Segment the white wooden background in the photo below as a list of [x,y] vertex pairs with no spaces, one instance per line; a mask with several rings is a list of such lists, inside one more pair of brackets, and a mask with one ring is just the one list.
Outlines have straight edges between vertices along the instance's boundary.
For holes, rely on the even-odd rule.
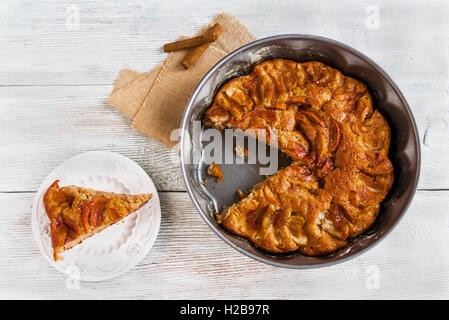
[[[344,298],[449,298],[449,62],[449,3],[445,1],[255,1],[230,0],[213,2],[209,0],[193,1],[35,1],[0,1],[0,298],[69,298],[80,299],[131,298],[270,298],[281,299]],[[119,71],[126,67],[145,72],[164,59],[161,45],[182,35],[191,35],[220,11],[236,13],[258,37],[287,33],[302,33],[320,35],[344,42],[362,51],[381,65],[402,89],[412,108],[420,131],[423,167],[418,191],[411,207],[397,228],[376,247],[356,259],[331,267],[312,270],[288,270],[265,265],[240,254],[221,241],[203,222],[186,194],[179,167],[171,164],[168,150],[150,138],[132,129],[130,120],[105,102]],[[162,209],[162,226],[154,248],[137,267],[115,279],[97,283],[81,283],[79,289],[67,289],[65,276],[52,268],[40,254],[33,240],[30,222],[30,209],[35,192],[43,179],[53,168],[69,157],[89,150],[108,150],[120,153],[138,162],[153,179],[160,193]],[[75,17],[79,10],[79,24]]]

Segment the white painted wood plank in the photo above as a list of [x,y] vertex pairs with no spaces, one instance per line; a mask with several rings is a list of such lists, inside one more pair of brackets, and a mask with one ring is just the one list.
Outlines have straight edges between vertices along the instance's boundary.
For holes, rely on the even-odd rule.
[[[105,101],[111,90],[112,86],[73,86],[39,87],[0,87],[0,168],[0,191],[35,191],[47,174],[64,160],[79,153],[92,150],[107,150],[120,153],[138,162],[154,180],[159,190],[176,191],[185,190],[178,164],[172,162],[170,150],[152,139],[131,128],[131,121]],[[448,126],[449,106],[428,106],[424,104],[419,108],[414,109],[422,143],[422,159],[423,164],[419,188],[424,189],[449,189],[449,171],[445,169],[449,160],[449,130]]]
[[0,168],[0,191],[36,191],[43,179],[64,160],[83,152],[95,150],[106,150],[120,153],[136,161],[151,176],[159,190],[184,190],[179,165],[171,161],[170,154],[171,150],[131,127],[131,120],[105,101],[113,86],[83,86],[61,87],[0,87]]
[[[248,299],[254,298],[293,299],[336,298],[349,299],[382,298],[388,299],[449,298],[449,250],[446,245],[449,240],[448,192],[432,192],[420,191],[410,209],[394,231],[378,245],[359,257],[339,265],[320,269],[306,270],[290,270],[273,267],[252,260],[235,251],[219,239],[203,222],[184,192],[180,193],[161,193],[162,223],[158,238],[152,250],[137,267],[118,278],[97,283],[81,283],[79,290],[66,288],[66,278],[48,264],[40,254],[33,240],[30,223],[30,210],[34,193],[10,194],[0,194],[0,213],[2,221],[0,225],[0,298],[72,298],[76,299],[143,298],[195,298],[204,299],[213,298]],[[378,272],[379,277],[378,288],[374,276]]]
[[[346,0],[330,2],[322,0],[302,2],[293,0],[272,2],[228,0],[225,4],[204,0],[196,1],[155,0],[130,2],[102,1],[77,1],[75,9],[79,11],[79,24],[74,23],[73,5],[52,1],[42,1],[31,3],[27,1],[5,1],[0,4],[0,60],[0,85],[27,85],[112,84],[120,69],[130,67],[145,72],[166,57],[161,48],[163,44],[184,35],[191,35],[220,11],[234,12],[259,37],[288,33],[301,33],[325,36],[347,43],[370,56],[388,71],[401,87],[413,92],[413,85],[430,85],[439,96],[447,90],[449,41],[446,35],[449,30],[447,15],[449,11],[449,2],[442,0],[429,2],[423,1],[408,1],[406,5],[398,1],[356,1]],[[369,21],[374,9],[379,11],[378,27]]]

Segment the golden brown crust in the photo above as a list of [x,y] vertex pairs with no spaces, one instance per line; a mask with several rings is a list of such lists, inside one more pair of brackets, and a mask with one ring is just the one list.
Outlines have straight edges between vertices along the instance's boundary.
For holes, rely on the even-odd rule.
[[271,252],[289,252],[298,250],[304,254],[317,255],[331,252],[344,245],[348,238],[356,236],[371,226],[376,218],[381,203],[393,184],[393,168],[388,156],[390,140],[390,130],[388,124],[379,111],[373,110],[371,97],[365,85],[319,62],[298,63],[290,60],[277,59],[264,62],[255,66],[250,74],[230,80],[218,91],[211,106],[205,113],[203,121],[205,125],[219,129],[232,128],[247,131],[251,129],[266,129],[269,134],[276,134],[279,148],[293,159],[293,164],[254,187],[246,197],[217,215],[218,222],[229,231],[247,238],[262,249]]
[[114,224],[138,209],[146,203],[152,196],[151,194],[129,195],[117,194],[73,186],[58,187],[59,180],[56,180],[47,190],[44,195],[43,201],[46,212],[50,220],[50,229],[52,244],[54,251],[54,260],[56,261],[61,259],[60,255],[63,251],[67,250],[80,243],[85,239],[99,232],[108,226]]

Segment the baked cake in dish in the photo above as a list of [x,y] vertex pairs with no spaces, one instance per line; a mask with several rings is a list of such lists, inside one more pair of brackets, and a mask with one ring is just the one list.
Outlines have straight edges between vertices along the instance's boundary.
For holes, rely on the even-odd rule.
[[309,255],[320,255],[332,252],[346,244],[348,238],[357,236],[371,226],[379,211],[380,205],[393,184],[393,167],[388,157],[390,138],[390,127],[379,111],[373,109],[371,96],[364,84],[320,62],[298,62],[280,59],[261,62],[253,68],[250,74],[230,80],[215,95],[212,106],[205,111],[203,122],[206,126],[222,130],[226,128],[247,130],[252,129],[265,129],[267,133],[264,137],[268,143],[275,136],[278,142],[278,148],[292,159],[293,163],[254,187],[243,199],[231,206],[223,209],[216,217],[221,226],[232,233],[244,237],[265,251],[276,253],[284,253],[296,251]]

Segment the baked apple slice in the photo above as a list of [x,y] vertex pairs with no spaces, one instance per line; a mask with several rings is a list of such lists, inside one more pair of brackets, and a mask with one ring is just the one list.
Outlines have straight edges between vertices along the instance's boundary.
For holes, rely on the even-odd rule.
[[100,232],[107,227],[123,219],[143,206],[152,196],[152,194],[129,195],[98,191],[76,186],[71,186],[59,187],[59,180],[56,180],[47,190],[44,195],[43,201],[46,212],[50,220],[50,231],[55,261],[62,260],[61,253],[73,247],[89,237]]

